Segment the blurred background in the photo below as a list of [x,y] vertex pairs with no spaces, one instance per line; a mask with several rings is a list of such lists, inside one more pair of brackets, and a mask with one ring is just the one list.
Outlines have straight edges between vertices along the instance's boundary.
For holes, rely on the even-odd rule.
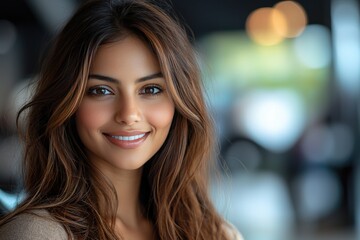
[[[219,161],[222,177],[213,179],[212,196],[219,211],[242,232],[246,240],[322,240],[350,240],[360,239],[360,175],[359,149],[360,33],[359,0],[313,0],[290,1],[260,0],[173,0],[172,5],[182,21],[192,29],[193,43],[198,52],[206,87],[209,105],[215,119],[221,150]],[[22,196],[20,173],[21,145],[18,140],[14,122],[17,111],[30,94],[25,85],[36,74],[40,57],[47,46],[48,42],[81,2],[80,0],[1,0],[0,5],[0,212],[4,213],[15,206]]]

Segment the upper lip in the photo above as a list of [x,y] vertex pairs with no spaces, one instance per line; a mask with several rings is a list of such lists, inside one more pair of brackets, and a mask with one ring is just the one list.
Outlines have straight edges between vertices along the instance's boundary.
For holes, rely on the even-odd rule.
[[137,135],[144,134],[148,133],[150,131],[143,131],[136,130],[132,131],[120,131],[114,132],[104,133],[105,135],[116,136],[133,136]]

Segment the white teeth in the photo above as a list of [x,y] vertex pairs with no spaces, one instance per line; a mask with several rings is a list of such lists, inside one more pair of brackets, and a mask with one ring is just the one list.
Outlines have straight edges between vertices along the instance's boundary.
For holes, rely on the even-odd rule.
[[145,136],[145,132],[144,134],[142,134],[131,136],[110,136],[113,138],[123,141],[131,141],[139,139]]

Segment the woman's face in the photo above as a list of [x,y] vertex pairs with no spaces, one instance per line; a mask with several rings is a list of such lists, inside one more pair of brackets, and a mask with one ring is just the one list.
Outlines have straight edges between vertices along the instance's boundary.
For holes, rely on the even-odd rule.
[[175,108],[166,88],[166,83],[161,73],[158,60],[147,46],[137,37],[131,35],[122,40],[101,46],[95,56],[88,79],[86,93],[76,114],[76,124],[80,138],[85,146],[89,159],[100,169],[111,171],[118,169],[129,170],[139,169],[159,150],[168,135],[174,114]]

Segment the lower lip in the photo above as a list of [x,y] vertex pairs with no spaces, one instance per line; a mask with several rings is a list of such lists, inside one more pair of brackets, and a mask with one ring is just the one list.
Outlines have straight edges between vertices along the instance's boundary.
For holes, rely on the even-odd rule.
[[109,141],[113,144],[121,148],[128,149],[133,149],[139,147],[146,139],[149,134],[150,133],[146,133],[143,137],[135,140],[127,141],[117,139],[105,134],[104,134]]

